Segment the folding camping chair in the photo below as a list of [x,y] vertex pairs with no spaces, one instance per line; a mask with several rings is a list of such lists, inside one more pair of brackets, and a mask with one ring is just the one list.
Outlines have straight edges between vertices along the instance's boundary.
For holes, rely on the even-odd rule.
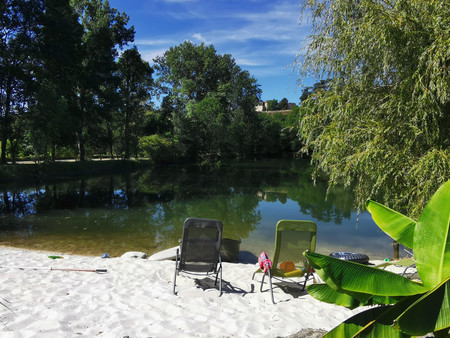
[[275,250],[271,269],[266,269],[265,273],[261,268],[254,272],[252,279],[254,278],[256,273],[264,273],[261,282],[260,290],[262,291],[265,276],[268,275],[272,301],[275,304],[273,293],[272,281],[272,277],[286,278],[301,277],[305,277],[302,291],[304,291],[307,281],[311,274],[311,268],[303,254],[303,252],[307,250],[311,252],[315,252],[317,227],[315,223],[311,221],[289,220],[280,220],[276,226]]
[[173,292],[175,295],[176,280],[177,276],[180,272],[184,272],[194,274],[208,274],[212,273],[216,275],[215,282],[215,286],[219,278],[219,297],[222,293],[222,265],[220,251],[222,236],[223,226],[220,220],[196,218],[189,218],[184,221],[183,236],[181,246],[176,252],[176,266],[174,280]]

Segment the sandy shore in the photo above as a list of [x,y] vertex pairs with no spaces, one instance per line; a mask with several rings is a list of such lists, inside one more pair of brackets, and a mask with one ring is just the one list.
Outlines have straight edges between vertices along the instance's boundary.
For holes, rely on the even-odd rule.
[[[175,265],[174,261],[153,261],[137,258],[108,258],[66,255],[60,252],[44,252],[23,250],[0,246],[0,300],[9,307],[0,306],[1,337],[200,337],[284,337],[300,332],[305,332],[305,337],[312,330],[329,330],[358,311],[319,302],[300,289],[283,287],[278,281],[274,292],[277,305],[272,305],[269,292],[260,293],[258,281],[252,281],[251,277],[258,265],[252,264],[223,263],[224,294],[220,297],[217,289],[207,287],[213,283],[213,277],[190,278],[182,275],[177,278],[177,296],[172,293]],[[50,269],[85,269],[89,270],[106,269],[106,273],[54,270]],[[48,255],[63,255],[63,259],[49,259]]]

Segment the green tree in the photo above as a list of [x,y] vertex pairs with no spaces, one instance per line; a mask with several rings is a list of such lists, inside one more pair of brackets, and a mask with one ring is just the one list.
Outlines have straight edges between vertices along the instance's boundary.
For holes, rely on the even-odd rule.
[[241,69],[229,54],[219,55],[213,46],[197,45],[187,41],[178,46],[172,47],[161,56],[156,58],[154,67],[158,78],[157,82],[160,93],[165,94],[161,109],[167,117],[170,114],[173,125],[173,135],[185,148],[187,156],[194,158],[203,158],[207,160],[225,156],[241,156],[255,149],[255,136],[259,127],[255,111],[255,107],[261,92],[256,81],[248,72]]
[[123,52],[118,61],[118,76],[120,80],[119,91],[122,102],[121,106],[119,110],[120,116],[120,127],[123,137],[124,156],[127,160],[130,156],[130,144],[134,143],[137,147],[137,143],[142,130],[143,120],[146,109],[150,107],[150,93],[153,83],[152,75],[153,71],[148,62],[143,60],[136,47]]
[[185,102],[191,100],[198,102],[205,98],[207,93],[216,91],[220,81],[226,83],[230,80],[226,62],[226,58],[216,54],[216,50],[212,45],[206,46],[203,43],[198,46],[186,40],[185,42],[176,47],[172,47],[161,56],[155,58],[155,68],[158,74],[158,82],[160,90],[165,94],[178,97]]
[[278,109],[281,110],[288,110],[289,108],[289,102],[287,98],[283,98],[278,104]]
[[34,83],[36,67],[36,56],[37,50],[35,40],[38,25],[37,20],[38,15],[42,10],[42,3],[38,1],[5,0],[0,5],[0,120],[1,124],[0,135],[1,150],[0,163],[6,163],[7,143],[11,140],[12,134],[12,126],[19,114],[25,111],[30,104],[32,104]]
[[302,94],[300,97],[300,102],[302,102],[309,98],[312,95],[317,93],[322,90],[328,90],[328,82],[331,80],[319,80],[321,81],[315,83],[312,87],[310,86],[306,87],[302,90]]
[[32,138],[39,152],[46,155],[48,146],[51,150],[53,160],[55,156],[56,146],[71,146],[75,144],[75,132],[71,114],[76,108],[76,92],[79,82],[79,66],[81,59],[81,37],[83,32],[82,27],[78,20],[78,16],[70,4],[70,0],[43,0],[43,10],[38,19],[39,25],[39,31],[36,38],[37,42],[39,66],[36,72],[37,81],[36,90],[36,102],[32,109],[31,122],[31,128]]
[[268,100],[267,103],[267,109],[268,111],[272,111],[279,110],[278,105],[278,100],[274,99],[270,100]]
[[86,142],[92,134],[97,134],[102,123],[106,119],[111,119],[113,106],[105,104],[118,84],[114,75],[116,67],[115,59],[118,55],[118,48],[121,48],[134,40],[134,27],[127,28],[129,17],[124,13],[120,13],[115,9],[110,7],[108,1],[98,0],[71,0],[71,4],[77,12],[84,30],[82,38],[82,49],[81,76],[78,97],[78,109],[72,114],[76,130],[80,159],[85,161],[86,149]]
[[355,184],[358,205],[362,207],[368,197],[376,198],[391,207],[416,217],[434,191],[450,177],[450,56],[448,49],[450,38],[450,8],[446,0],[388,1],[309,0],[301,2],[303,12],[313,13],[313,35],[305,57],[300,66],[305,74],[313,74],[319,78],[331,78],[328,84],[329,90],[319,91],[302,102],[301,109],[304,115],[300,129],[301,139],[305,144],[304,151],[311,151],[316,176],[321,170],[330,176],[330,186],[341,182],[348,186]]

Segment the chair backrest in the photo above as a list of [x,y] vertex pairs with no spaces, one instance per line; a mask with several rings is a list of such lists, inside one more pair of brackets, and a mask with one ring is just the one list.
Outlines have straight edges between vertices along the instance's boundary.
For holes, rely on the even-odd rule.
[[280,268],[280,263],[290,261],[296,265],[296,268],[302,267],[309,268],[307,261],[303,254],[304,251],[309,250],[310,252],[314,252],[316,247],[316,241],[317,227],[315,223],[311,221],[287,220],[280,220],[277,224],[276,228],[275,249],[273,260],[273,267]]
[[180,270],[196,272],[212,272],[216,271],[219,260],[222,237],[223,226],[220,220],[196,218],[189,218],[184,221],[183,236],[181,245],[180,262]]

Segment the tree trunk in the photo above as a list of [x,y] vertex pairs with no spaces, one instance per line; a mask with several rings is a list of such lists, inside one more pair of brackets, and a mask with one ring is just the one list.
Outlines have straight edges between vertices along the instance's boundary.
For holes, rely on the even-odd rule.
[[113,148],[113,132],[111,127],[108,127],[108,141],[109,145],[110,157],[112,159],[114,159]]
[[7,88],[5,101],[5,105],[4,116],[2,122],[2,127],[1,148],[1,157],[0,162],[1,164],[5,164],[7,163],[6,158],[6,149],[8,137],[9,123],[11,93],[12,89],[11,86],[11,82],[9,79],[6,88]]
[[6,151],[7,137],[6,128],[6,124],[5,119],[6,121],[6,115],[5,117],[2,124],[2,129],[1,148],[1,161],[0,159],[1,164],[5,164],[7,163],[6,158]]
[[128,107],[126,107],[125,120],[124,142],[125,144],[125,154],[124,158],[127,159],[129,159],[130,155],[130,149],[129,151],[130,145],[129,126],[129,114]]
[[82,130],[80,130],[77,132],[78,140],[78,150],[80,158],[80,161],[85,161],[85,149],[84,142],[82,134]]
[[54,144],[52,144],[51,156],[51,160],[53,163],[56,159],[56,145]]

